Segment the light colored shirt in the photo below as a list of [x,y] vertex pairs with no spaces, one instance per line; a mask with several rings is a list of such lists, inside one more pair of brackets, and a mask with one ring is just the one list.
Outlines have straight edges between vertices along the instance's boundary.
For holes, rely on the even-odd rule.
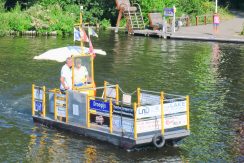
[[220,23],[219,16],[218,15],[214,15],[214,24],[219,24]]
[[74,71],[74,83],[77,84],[83,83],[86,82],[86,77],[88,76],[88,72],[85,66],[81,66],[80,68],[76,68],[75,66]]
[[[68,86],[70,90],[71,88],[72,90],[72,71],[67,65],[66,63],[62,68],[61,71],[61,77],[65,78],[64,79],[65,86]],[[63,86],[61,82],[60,87],[60,89],[65,90],[64,86]]]

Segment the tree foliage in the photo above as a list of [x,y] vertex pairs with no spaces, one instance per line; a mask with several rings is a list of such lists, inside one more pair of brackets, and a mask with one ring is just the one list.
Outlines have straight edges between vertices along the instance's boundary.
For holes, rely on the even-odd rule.
[[[99,24],[104,27],[107,26],[115,26],[118,13],[115,7],[115,0],[46,0],[0,0],[0,19],[5,23],[0,24],[0,33],[4,31],[13,30],[21,31],[26,30],[37,30],[43,32],[58,31],[58,33],[71,33],[73,29],[72,28],[72,24],[79,22],[80,10],[80,5],[84,6],[83,22],[92,25],[97,25]],[[162,12],[163,8],[176,6],[177,10],[177,16],[181,16],[182,14],[195,16],[214,12],[214,2],[211,0],[131,0],[131,3],[137,3],[141,6],[145,20],[149,11],[158,11]],[[222,0],[223,2],[227,2],[229,0]],[[237,2],[238,0],[234,0]]]

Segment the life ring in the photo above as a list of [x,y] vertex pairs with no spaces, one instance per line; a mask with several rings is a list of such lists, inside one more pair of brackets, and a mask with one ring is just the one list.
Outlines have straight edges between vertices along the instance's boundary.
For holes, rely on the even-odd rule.
[[155,135],[154,136],[152,140],[153,143],[156,148],[162,148],[165,144],[165,140],[163,136],[161,136],[163,135],[159,133]]

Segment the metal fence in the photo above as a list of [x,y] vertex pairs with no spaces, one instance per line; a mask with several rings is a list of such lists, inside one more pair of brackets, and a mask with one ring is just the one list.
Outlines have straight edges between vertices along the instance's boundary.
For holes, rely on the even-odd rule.
[[[118,84],[111,84],[105,81],[103,87],[88,88],[77,90],[70,90],[63,94],[57,89],[52,89],[48,90],[44,87],[39,87],[32,84],[32,115],[39,116],[53,120],[78,126],[99,130],[103,132],[118,134],[122,136],[130,137],[136,139],[141,136],[157,131],[161,132],[163,134],[172,128],[183,127],[188,130],[190,129],[189,116],[189,96],[181,96],[177,95],[145,90],[138,88],[131,93],[126,93],[120,88]],[[97,96],[91,96],[86,92],[90,90],[99,92]]]

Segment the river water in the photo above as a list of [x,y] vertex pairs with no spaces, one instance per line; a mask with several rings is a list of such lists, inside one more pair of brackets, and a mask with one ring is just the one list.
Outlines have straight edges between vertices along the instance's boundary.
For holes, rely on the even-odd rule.
[[93,38],[94,47],[103,49],[107,52],[107,56],[97,56],[95,60],[95,77],[97,85],[102,85],[104,80],[119,84],[127,92],[133,92],[137,86],[146,89],[190,96],[190,107],[191,135],[181,141],[178,147],[167,146],[159,150],[152,148],[142,148],[129,152],[104,142],[70,133],[60,131],[33,123],[31,115],[31,84],[45,85],[49,88],[58,87],[60,71],[62,64],[52,61],[41,61],[33,60],[34,56],[52,48],[73,45],[72,37],[64,38],[40,37],[36,38],[22,37],[12,37],[0,38],[0,162],[119,162],[236,162],[244,160],[244,140],[243,136],[244,108],[244,45],[235,44],[165,40],[156,38],[138,37],[132,37],[122,33],[118,35],[113,32],[107,31],[99,33],[99,38]]

